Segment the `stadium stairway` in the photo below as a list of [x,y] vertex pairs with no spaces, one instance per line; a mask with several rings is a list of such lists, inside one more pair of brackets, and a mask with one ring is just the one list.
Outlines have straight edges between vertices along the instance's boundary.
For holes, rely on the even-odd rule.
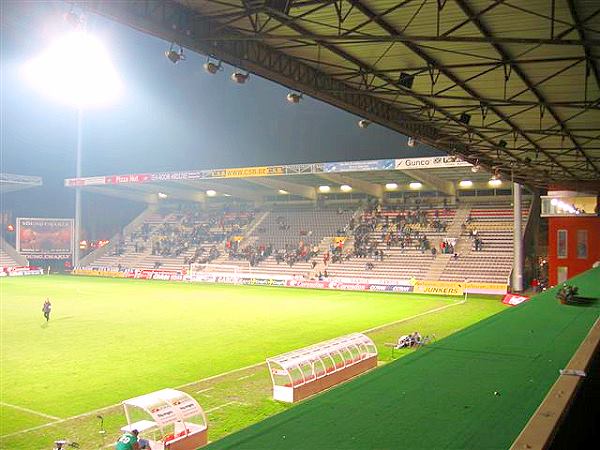
[[18,251],[0,236],[0,267],[26,266],[29,264],[27,259],[23,256],[17,252]]
[[[470,247],[460,237],[463,225],[465,224],[466,220],[470,213],[471,209],[469,205],[462,203],[456,210],[453,220],[447,229],[446,234],[447,237],[457,237],[457,242],[455,246],[455,250],[457,253],[461,253],[465,247]],[[427,273],[424,279],[431,280],[439,280],[440,276],[443,274],[452,255],[438,252]],[[440,242],[435,242],[432,244],[439,248]]]

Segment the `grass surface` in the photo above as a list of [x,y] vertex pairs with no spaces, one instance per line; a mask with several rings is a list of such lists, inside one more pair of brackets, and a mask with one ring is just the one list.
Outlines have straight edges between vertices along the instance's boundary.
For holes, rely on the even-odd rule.
[[[339,449],[448,448],[481,448],[504,449],[509,447],[540,403],[598,317],[600,302],[590,307],[560,305],[555,298],[556,292],[552,290],[539,295],[529,302],[492,317],[382,368],[352,381],[289,410],[215,443],[212,449],[285,449],[324,448]],[[583,296],[600,298],[600,268],[592,270],[573,280]]]
[[[400,321],[394,325],[369,333],[380,348],[382,360],[390,359],[389,350],[382,345],[413,329],[443,337],[504,309],[497,301],[473,297],[467,304],[456,304],[456,299],[410,295],[218,285],[188,284],[148,281],[51,276],[0,280],[1,311],[1,365],[0,444],[3,449],[49,448],[54,438],[66,437],[78,441],[86,448],[100,448],[106,443],[98,438],[96,414],[73,417],[157,389],[182,385],[261,362],[267,357],[340,335]],[[213,440],[288,408],[270,399],[270,381],[266,369],[262,366],[186,387],[209,412],[210,436]],[[109,435],[104,439],[111,443],[124,419],[118,408],[108,408],[102,412]],[[52,319],[47,326],[44,322],[40,308],[46,295],[53,301]],[[445,306],[450,308],[427,313]]]

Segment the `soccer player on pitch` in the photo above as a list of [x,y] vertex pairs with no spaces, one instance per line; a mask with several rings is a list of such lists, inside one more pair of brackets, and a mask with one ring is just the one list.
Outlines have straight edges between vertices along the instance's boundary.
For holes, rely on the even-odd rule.
[[50,300],[47,298],[44,303],[42,310],[44,317],[46,320],[48,322],[50,318],[50,314],[52,307]]

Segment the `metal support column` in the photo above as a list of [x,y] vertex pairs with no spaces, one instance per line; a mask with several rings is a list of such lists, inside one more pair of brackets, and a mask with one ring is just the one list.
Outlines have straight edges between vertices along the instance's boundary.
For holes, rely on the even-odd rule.
[[[79,245],[81,238],[81,187],[75,187],[75,212],[74,233],[73,266],[75,267],[79,265],[80,250]],[[82,129],[83,111],[80,107],[78,110],[77,125],[77,137],[76,160],[76,177],[79,178],[82,176]]]
[[521,198],[521,186],[517,183],[513,183],[513,222],[514,226],[513,233],[514,250],[512,280],[512,292],[521,292],[523,289],[523,251]]

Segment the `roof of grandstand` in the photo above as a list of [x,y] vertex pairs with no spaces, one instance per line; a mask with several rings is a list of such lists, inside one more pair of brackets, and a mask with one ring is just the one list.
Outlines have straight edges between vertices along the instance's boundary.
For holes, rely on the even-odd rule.
[[42,177],[20,175],[5,173],[0,173],[0,193],[4,193],[9,192],[27,189],[40,186],[42,185]]
[[385,191],[412,191],[416,190],[433,191],[448,195],[455,195],[457,189],[492,189],[502,187],[502,181],[490,182],[490,174],[454,157],[425,157],[413,158],[265,166],[255,167],[198,170],[101,176],[65,179],[65,187],[79,187],[87,191],[152,203],[162,198],[192,201],[203,201],[208,197],[230,197],[249,200],[259,200],[276,196],[283,197],[289,195],[299,199],[316,199],[318,194],[341,194],[360,193],[375,197],[382,197]]
[[87,8],[154,35],[277,82],[405,134],[447,152],[506,175],[512,173],[515,180],[534,186],[600,187],[600,55],[599,49],[600,12],[597,2],[580,0],[531,0],[524,2],[458,0],[433,2],[362,0],[330,1],[303,0],[289,1],[265,0],[249,1],[169,0],[157,3],[151,0],[115,2],[89,2]]

